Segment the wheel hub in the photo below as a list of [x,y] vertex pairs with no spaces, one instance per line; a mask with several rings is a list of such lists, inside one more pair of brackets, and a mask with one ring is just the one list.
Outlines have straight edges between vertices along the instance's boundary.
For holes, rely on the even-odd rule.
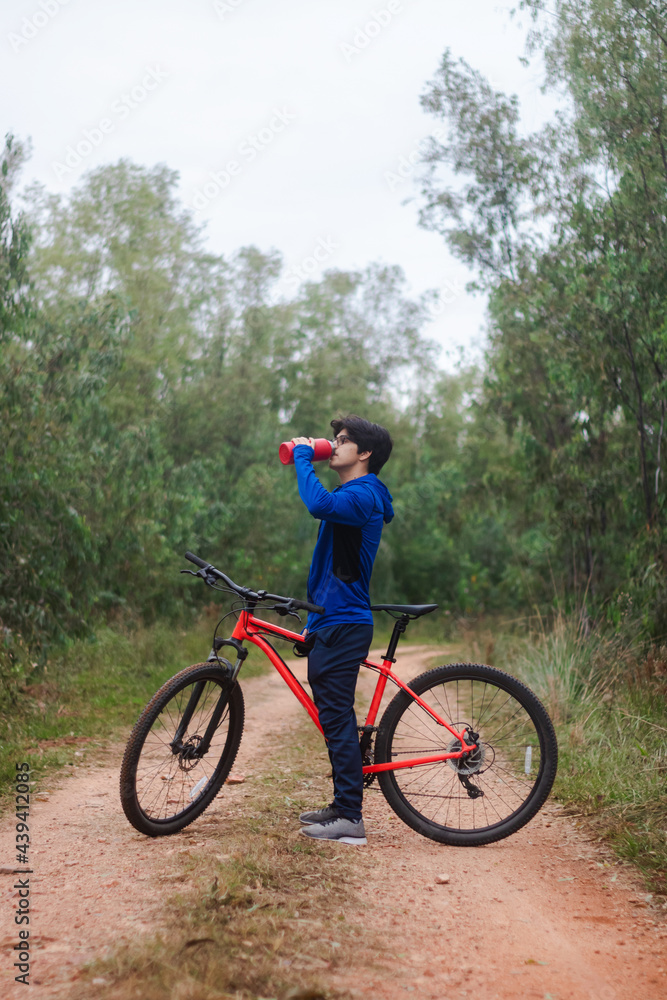
[[[483,768],[486,757],[486,746],[478,742],[479,734],[472,731],[470,727],[466,727],[466,742],[475,742],[475,749],[466,756],[446,761],[459,776],[468,776],[480,772]],[[447,751],[451,753],[458,752],[462,749],[461,739],[455,738],[447,745]]]
[[200,757],[197,751],[202,739],[201,735],[193,735],[184,743],[178,754],[179,768],[184,771],[190,771],[199,763]]

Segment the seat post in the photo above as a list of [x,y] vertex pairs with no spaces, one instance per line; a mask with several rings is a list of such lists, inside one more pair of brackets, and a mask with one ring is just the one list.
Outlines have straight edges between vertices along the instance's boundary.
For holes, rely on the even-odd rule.
[[396,620],[389,643],[386,654],[384,656],[384,660],[388,660],[393,663],[396,662],[395,657],[395,653],[400,636],[405,632],[410,619],[409,615],[403,615]]

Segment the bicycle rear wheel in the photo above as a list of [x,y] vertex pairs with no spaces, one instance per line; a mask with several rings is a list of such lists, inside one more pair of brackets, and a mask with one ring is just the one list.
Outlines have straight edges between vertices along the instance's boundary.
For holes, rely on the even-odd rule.
[[[379,784],[392,810],[413,829],[430,839],[455,846],[478,846],[500,840],[516,832],[538,812],[551,790],[557,770],[557,744],[552,722],[538,698],[522,682],[488,665],[455,664],[436,668],[416,677],[408,686],[459,733],[465,728],[476,735],[477,750],[466,757],[378,773]],[[380,723],[375,748],[375,763],[381,763],[456,751],[462,744],[402,690],[388,705]]]
[[[152,836],[168,835],[183,829],[205,810],[221,788],[235,760],[243,731],[244,703],[240,686],[236,682],[231,686],[223,670],[217,663],[201,663],[186,668],[169,680],[156,694],[140,716],[132,732],[125,751],[120,774],[120,796],[123,809],[129,821],[139,832]],[[205,755],[198,756],[198,749],[222,697],[224,708]]]

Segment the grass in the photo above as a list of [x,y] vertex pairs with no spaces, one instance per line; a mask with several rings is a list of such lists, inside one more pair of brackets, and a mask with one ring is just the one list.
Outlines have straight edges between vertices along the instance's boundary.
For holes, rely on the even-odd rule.
[[[163,923],[154,935],[91,966],[74,987],[72,997],[157,1000],[166,996],[202,1000],[232,997],[313,1000],[344,996],[330,987],[330,976],[363,930],[348,920],[349,880],[367,860],[299,838],[295,817],[301,809],[326,800],[331,782],[312,777],[312,761],[321,756],[324,772],[328,761],[317,731],[299,732],[300,745],[267,747],[268,773],[252,778],[252,808],[246,815],[226,815],[224,825],[202,819],[182,836],[207,836],[207,850],[170,857],[169,865],[178,869],[169,884],[178,886],[166,903]],[[156,689],[184,664],[206,659],[216,618],[210,614],[187,631],[159,623],[150,627],[100,629],[94,642],[77,641],[36,669],[20,663],[5,688],[0,715],[0,770],[4,777],[14,777],[16,761],[29,756],[36,787],[48,772],[80,762],[85,750],[125,734]],[[263,655],[251,646],[243,676],[254,676],[270,669]]]
[[[74,755],[82,755],[84,746],[95,745],[130,729],[142,709],[159,687],[173,674],[189,663],[205,660],[209,652],[216,618],[206,614],[188,631],[162,622],[149,627],[99,629],[94,641],[74,641],[41,666],[33,668],[18,657],[4,675],[0,708],[0,786],[8,795],[16,764],[29,754],[33,778],[38,785],[44,773],[75,762]],[[252,676],[265,670],[263,656],[253,648],[244,667],[244,676]]]
[[206,848],[175,855],[179,888],[166,903],[164,924],[156,934],[89,966],[71,993],[72,1000],[129,1000],[139,995],[144,1000],[162,1000],[166,995],[181,1000],[210,1000],[260,998],[315,1000],[347,995],[331,987],[331,974],[343,967],[360,935],[369,933],[349,920],[350,883],[369,862],[357,852],[311,843],[299,836],[295,819],[301,809],[326,799],[329,781],[312,776],[312,760],[325,757],[320,737],[314,730],[298,733],[299,745],[285,746],[284,735],[265,751],[268,770],[262,772],[262,759],[252,781],[252,805],[235,814],[230,807],[222,824],[218,817],[208,825],[204,816],[188,834],[206,836]]
[[[15,644],[10,658],[7,648],[0,648],[0,812],[9,795],[16,763],[30,756],[33,782],[37,785],[46,773],[77,762],[86,749],[128,732],[142,709],[161,685],[186,664],[205,660],[210,649],[214,628],[224,609],[212,604],[189,629],[163,621],[151,626],[100,627],[93,640],[77,640],[55,653],[43,664],[32,663],[28,651],[19,644]],[[271,669],[263,654],[249,643],[249,655],[243,666],[243,677],[249,677]],[[379,616],[374,644],[385,647],[388,641],[392,623],[387,616]],[[221,634],[229,634],[232,625],[229,621],[221,628]],[[283,654],[291,654],[290,647],[280,644]],[[225,654],[233,660],[233,649]],[[296,631],[298,623],[288,620]],[[275,619],[284,627],[285,619]]]
[[[553,795],[573,813],[582,816],[593,833],[611,844],[619,856],[639,867],[652,891],[667,895],[667,648],[646,652],[598,634],[583,635],[575,622],[561,618],[550,631],[540,629],[521,636],[501,628],[462,626],[461,660],[490,662],[521,678],[540,696],[556,725],[560,751],[559,773]],[[84,749],[128,731],[143,706],[165,680],[184,665],[206,657],[216,619],[212,613],[186,631],[163,623],[146,628],[100,630],[94,642],[76,642],[34,671],[18,658],[12,674],[1,676],[4,701],[0,703],[0,774],[8,791],[16,762],[29,753],[36,784],[46,772],[74,763]],[[260,967],[268,969],[283,947],[303,948],[296,911],[305,906],[310,873],[319,873],[314,885],[327,887],[329,855],[307,844],[285,842],[285,827],[307,779],[295,765],[290,777],[270,775],[252,820],[234,822],[231,857],[221,865],[214,860],[192,873],[201,901],[187,903],[187,935],[179,961],[198,982],[196,968],[216,968],[211,945],[196,938],[211,923],[216,941],[254,940],[263,926],[271,929],[275,950],[262,930]],[[448,622],[413,623],[404,642],[441,642],[452,633]],[[155,941],[149,962],[155,964],[155,984],[170,976],[173,934],[163,946]],[[124,983],[137,976],[137,957],[127,952],[113,975]],[[262,655],[252,647],[243,676],[258,674],[268,667]],[[238,972],[241,996],[263,996],[260,979],[246,979]],[[380,620],[373,644],[378,647],[387,643],[391,622]],[[242,957],[244,945],[233,945]],[[242,848],[251,837],[253,849]],[[280,786],[278,799],[270,788]]]
[[[522,638],[505,634],[496,639],[493,663],[525,681],[540,697],[554,722],[558,735],[560,758],[554,796],[568,807],[569,812],[583,817],[597,835],[611,844],[620,857],[638,866],[652,892],[667,894],[667,700],[667,649],[646,651],[597,633],[584,635],[573,620],[559,619],[549,633],[543,630]],[[489,643],[482,635],[477,641],[478,647]]]

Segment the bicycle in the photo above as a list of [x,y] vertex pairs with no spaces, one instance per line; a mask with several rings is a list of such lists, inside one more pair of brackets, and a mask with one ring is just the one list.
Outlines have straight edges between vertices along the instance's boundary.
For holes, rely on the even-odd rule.
[[[541,702],[521,681],[489,665],[460,663],[432,668],[406,684],[392,671],[398,642],[410,622],[437,609],[434,605],[374,605],[371,610],[388,612],[396,621],[382,664],[366,660],[361,664],[379,674],[365,724],[359,727],[365,786],[377,781],[391,809],[411,828],[434,841],[457,846],[484,846],[513,834],[531,820],[546,801],[556,775],[558,750],[553,725]],[[127,819],[140,832],[154,837],[179,832],[205,811],[228,777],[240,744],[244,720],[244,698],[237,678],[248,653],[245,641],[262,650],[321,731],[315,704],[268,638],[288,640],[302,656],[307,652],[307,641],[298,633],[256,617],[257,610],[272,610],[282,616],[298,616],[300,610],[322,614],[325,610],[307,602],[240,586],[215,567],[188,551],[185,557],[200,569],[181,571],[203,579],[210,587],[240,598],[236,626],[228,639],[215,635],[208,661],[186,667],[163,685],[142,712],[127,743],[120,775],[121,802]],[[389,680],[399,688],[376,726],[381,701]],[[217,655],[224,646],[236,651],[235,664]]]

